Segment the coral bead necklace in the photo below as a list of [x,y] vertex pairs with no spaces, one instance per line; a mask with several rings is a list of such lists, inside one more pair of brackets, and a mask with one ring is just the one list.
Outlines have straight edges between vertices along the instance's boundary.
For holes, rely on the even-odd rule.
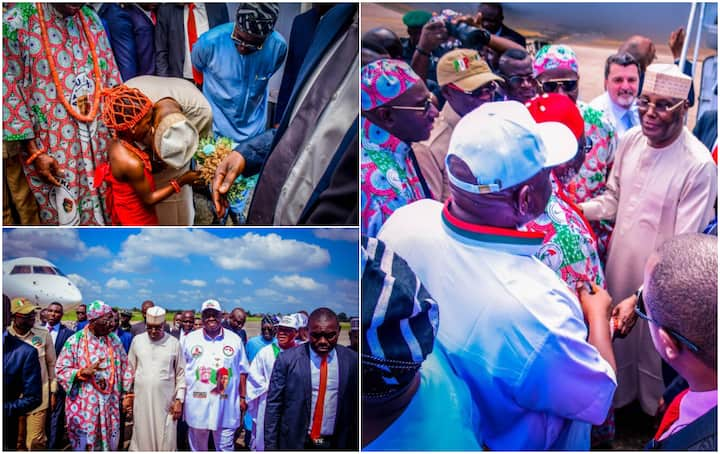
[[101,88],[101,76],[95,44],[93,40],[87,23],[81,11],[78,12],[78,16],[82,25],[82,29],[89,44],[93,63],[93,69],[95,86],[94,90],[92,106],[88,115],[84,115],[76,111],[67,100],[65,96],[63,86],[60,81],[54,59],[49,42],[42,4],[36,3],[36,9],[38,10],[41,33],[41,38],[43,49],[47,58],[53,81],[56,87],[58,96],[62,104],[70,116],[81,122],[90,123],[96,119],[99,108]]

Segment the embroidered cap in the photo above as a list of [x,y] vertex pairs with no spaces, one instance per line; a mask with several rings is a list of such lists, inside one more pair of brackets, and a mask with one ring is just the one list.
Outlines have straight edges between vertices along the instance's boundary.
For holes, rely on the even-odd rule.
[[236,19],[235,30],[248,33],[256,36],[265,37],[273,31],[279,12],[279,3],[241,3],[238,7],[236,14]]
[[557,68],[568,69],[579,74],[577,59],[575,52],[569,46],[563,45],[545,45],[537,53],[533,62],[533,72],[536,77],[548,70]]
[[146,311],[146,323],[155,325],[159,324],[163,324],[165,321],[166,310],[161,307],[157,306],[153,306]]
[[401,95],[411,87],[421,81],[419,77],[408,64],[401,60],[387,59],[381,59],[372,62],[364,66],[361,71],[361,110],[367,111],[382,105]]
[[11,299],[10,311],[11,309],[11,314],[18,314],[25,315],[29,314],[38,309],[38,307],[32,304],[29,299],[21,297]]
[[584,133],[584,121],[582,115],[574,102],[567,96],[557,93],[547,93],[536,97],[526,103],[526,107],[536,122],[540,123],[547,122],[558,122],[563,124],[569,128],[578,140]]
[[492,73],[490,68],[484,59],[482,59],[477,51],[472,49],[456,49],[443,55],[438,62],[437,67],[437,81],[440,86],[444,86],[452,82],[463,90],[472,91],[492,81],[502,81],[502,78]]
[[92,321],[105,315],[112,312],[112,308],[101,300],[93,300],[87,307],[87,317],[88,321]]
[[308,317],[303,313],[296,313],[294,315],[296,322],[296,327],[299,328],[306,328],[308,324]]
[[198,133],[196,129],[182,113],[173,113],[164,117],[160,122],[155,132],[153,143],[157,154],[167,165],[175,169],[179,169],[185,166],[190,160],[197,150],[199,141],[198,137]]
[[362,328],[363,396],[377,397],[402,387],[409,383],[427,356],[432,352],[439,323],[438,306],[405,261],[388,249],[382,241],[362,236],[362,251],[364,262],[361,284],[362,306]]
[[209,299],[202,303],[201,308],[201,313],[205,311],[206,310],[210,310],[210,309],[222,312],[221,306],[219,302],[217,300]]
[[295,316],[293,316],[297,314],[292,314],[294,315],[286,315],[281,318],[280,321],[277,326],[279,327],[283,327],[290,328],[296,330],[297,330],[297,320]]
[[[570,160],[577,153],[577,140],[569,128],[563,124],[556,122],[537,123],[523,105],[515,100],[502,102],[485,103],[460,119],[452,134],[446,159],[446,166],[450,183],[456,187],[467,192],[478,194],[497,192],[517,185],[528,180],[543,169],[553,167]],[[476,181],[472,182],[463,181],[451,172],[450,160],[452,156],[458,157],[469,167]]]
[[642,94],[652,93],[658,96],[662,96],[679,99],[687,99],[692,82],[691,78],[683,73],[677,65],[671,64],[652,64],[647,67],[644,78],[642,90]]

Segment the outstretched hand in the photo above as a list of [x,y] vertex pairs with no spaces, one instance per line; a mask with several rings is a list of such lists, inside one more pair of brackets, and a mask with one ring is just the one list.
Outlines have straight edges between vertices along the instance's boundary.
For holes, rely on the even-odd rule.
[[218,217],[222,218],[229,205],[228,200],[224,197],[237,177],[241,174],[245,167],[245,159],[239,152],[233,152],[224,158],[222,162],[217,166],[212,184],[212,199]]

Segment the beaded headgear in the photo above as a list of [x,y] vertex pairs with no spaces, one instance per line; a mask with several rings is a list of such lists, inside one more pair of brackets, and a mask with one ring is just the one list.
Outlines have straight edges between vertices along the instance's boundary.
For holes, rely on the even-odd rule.
[[138,89],[129,87],[125,85],[119,85],[115,87],[103,90],[102,95],[104,99],[102,117],[102,119],[106,126],[116,131],[125,131],[130,129],[136,125],[153,107],[152,101]]

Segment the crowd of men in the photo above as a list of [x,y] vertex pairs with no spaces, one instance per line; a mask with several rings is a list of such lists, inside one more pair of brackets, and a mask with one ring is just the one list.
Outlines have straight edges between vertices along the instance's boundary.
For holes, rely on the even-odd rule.
[[[369,30],[363,35],[361,82],[361,225],[365,262],[362,281],[363,447],[372,450],[549,450],[582,450],[611,447],[615,434],[614,410],[638,405],[642,414],[663,419],[656,434],[645,434],[654,448],[716,450],[716,387],[717,213],[717,110],[707,112],[692,132],[684,125],[693,98],[692,79],[674,63],[655,63],[655,46],[648,37],[632,36],[605,60],[603,94],[589,103],[580,100],[579,77],[595,68],[581,68],[572,46],[556,43],[528,49],[524,38],[504,23],[502,5],[482,3],[476,16],[462,16],[452,11],[410,11],[403,16],[409,38],[400,38],[386,27]],[[669,45],[677,60],[685,36],[680,28],[670,35]]]
[[[226,3],[66,4],[12,3],[3,5],[3,28],[6,32],[3,50],[3,111],[4,225],[185,225],[227,222],[228,212],[234,223],[293,225],[300,224],[357,225],[357,140],[358,4],[319,4],[296,16],[289,36],[284,37],[274,28],[281,8],[277,3],[242,3],[230,13]],[[217,161],[212,184],[201,183],[191,172],[200,141],[220,138],[231,140],[233,152]],[[249,190],[240,202],[225,197],[239,175],[248,179]],[[275,110],[269,105],[269,80],[285,64]],[[119,145],[128,150],[122,161],[110,152]],[[110,90],[122,86],[121,96]],[[131,114],[136,104],[143,107]],[[146,209],[145,217],[135,214]]]
[[[142,303],[143,321],[130,324],[131,312],[117,310],[98,300],[78,307],[74,330],[61,322],[65,310],[56,302],[41,310],[23,297],[6,302],[4,320],[12,321],[3,332],[4,427],[3,450],[65,450],[69,446],[73,451],[123,450],[127,442],[129,451],[232,451],[243,447],[250,450],[357,449],[358,425],[358,318],[352,319],[348,347],[337,345],[342,333],[335,312],[326,308],[282,316],[264,315],[260,335],[248,339],[244,327],[248,314],[240,307],[224,313],[218,300],[203,301],[197,319],[194,309],[176,313],[171,324],[166,322],[166,311],[149,300]],[[132,421],[132,436],[126,441],[126,423]]]

